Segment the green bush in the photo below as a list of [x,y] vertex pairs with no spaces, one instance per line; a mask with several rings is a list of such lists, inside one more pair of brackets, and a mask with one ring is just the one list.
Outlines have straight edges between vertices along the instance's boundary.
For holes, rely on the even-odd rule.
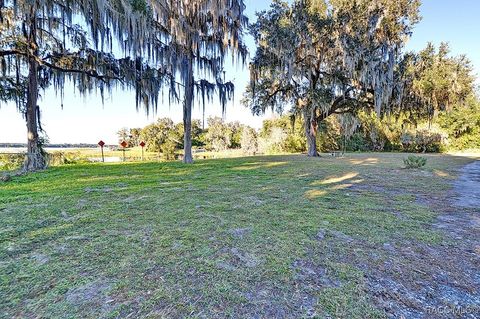
[[48,162],[50,166],[56,166],[68,164],[75,164],[88,162],[87,158],[83,158],[80,151],[70,151],[66,152],[60,151],[54,151],[56,152],[48,153]]
[[288,135],[285,129],[283,129],[280,127],[273,127],[268,137],[263,137],[259,139],[259,149],[260,153],[271,155],[274,154],[278,154],[286,152],[285,149],[285,141]]
[[306,142],[304,136],[300,136],[291,134],[288,134],[285,140],[283,147],[285,152],[293,153],[297,153],[302,152],[306,150]]
[[452,150],[461,150],[476,149],[480,149],[480,128],[476,134],[465,134],[457,138],[451,139],[451,144],[450,142],[449,149]]
[[404,151],[411,152],[415,151],[415,132],[407,131],[406,131],[402,133],[400,137],[400,142]]
[[0,170],[14,170],[20,168],[24,162],[25,158],[25,154],[21,153],[13,153],[11,154],[0,154]]
[[246,126],[242,129],[242,133],[240,141],[242,152],[247,155],[255,155],[258,151],[258,138],[257,133],[253,128]]
[[416,132],[415,142],[418,151],[423,153],[428,152],[440,152],[442,148],[442,136],[440,133],[432,131],[425,129],[421,129]]
[[360,152],[370,151],[371,150],[370,145],[366,138],[364,137],[362,133],[358,132],[352,135],[351,138],[347,139],[346,145],[346,149],[347,151]]
[[404,159],[405,168],[411,169],[415,168],[419,168],[425,166],[427,161],[428,160],[424,157],[411,155]]
[[167,141],[160,146],[160,147],[163,157],[167,160],[171,160],[175,159],[176,142],[172,140],[165,140]]

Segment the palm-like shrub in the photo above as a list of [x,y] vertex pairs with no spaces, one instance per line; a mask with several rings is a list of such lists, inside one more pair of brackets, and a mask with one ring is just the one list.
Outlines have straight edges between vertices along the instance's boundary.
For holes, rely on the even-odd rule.
[[424,157],[411,155],[404,159],[405,168],[409,169],[420,168],[426,165],[427,159]]

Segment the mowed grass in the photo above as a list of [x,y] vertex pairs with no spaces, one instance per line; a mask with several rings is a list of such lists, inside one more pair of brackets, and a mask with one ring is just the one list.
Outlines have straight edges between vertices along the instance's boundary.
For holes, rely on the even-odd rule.
[[[143,163],[91,164],[55,167],[43,172],[13,178],[11,182],[0,184],[0,316],[4,318],[20,317],[79,318],[157,318],[291,317],[326,316],[350,318],[383,317],[384,313],[363,293],[364,285],[362,270],[347,260],[320,258],[322,251],[329,250],[328,256],[348,253],[350,241],[362,242],[371,251],[387,243],[403,241],[437,244],[445,240],[442,234],[430,227],[436,215],[418,196],[440,198],[449,188],[458,168],[467,163],[470,159],[444,155],[430,155],[425,170],[402,170],[404,154],[373,154],[350,154],[344,158],[308,158],[302,155],[253,157],[219,160],[200,160],[193,164],[147,162]],[[322,265],[316,276],[325,276],[322,284],[312,287],[302,274],[310,269],[305,264]]]

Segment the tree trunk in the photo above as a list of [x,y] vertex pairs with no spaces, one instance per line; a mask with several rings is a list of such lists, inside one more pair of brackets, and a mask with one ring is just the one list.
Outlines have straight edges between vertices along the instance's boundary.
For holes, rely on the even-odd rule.
[[185,84],[185,95],[183,107],[183,113],[184,135],[184,152],[183,163],[193,163],[192,151],[191,128],[191,123],[193,100],[194,86],[193,71],[192,58],[188,58],[187,67],[187,72]]
[[38,52],[36,40],[36,21],[33,17],[30,26],[30,33],[29,44],[31,48],[29,60],[29,78],[25,116],[27,128],[27,153],[23,168],[26,171],[35,171],[45,169],[47,166],[46,158],[41,146],[41,142],[38,135],[39,125],[38,121],[39,117],[37,101],[38,101],[38,64],[34,57]]
[[305,112],[304,113],[304,119],[305,131],[307,143],[307,151],[308,151],[307,155],[310,157],[317,157],[320,155],[319,154],[317,150],[317,145],[316,141],[318,124],[315,115],[311,114],[311,112],[307,111]]

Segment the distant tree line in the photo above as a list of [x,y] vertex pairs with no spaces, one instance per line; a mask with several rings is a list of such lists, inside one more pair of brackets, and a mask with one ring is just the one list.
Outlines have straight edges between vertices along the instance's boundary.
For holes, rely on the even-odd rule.
[[[50,148],[95,148],[99,146],[97,144],[83,143],[60,143],[54,144],[46,142],[43,147]],[[24,143],[0,143],[0,148],[26,148],[28,144]]]
[[[117,133],[119,142],[124,141],[128,142],[128,147],[133,147],[138,146],[141,141],[145,142],[147,151],[162,154],[168,159],[172,159],[175,155],[176,151],[184,148],[183,142],[184,128],[183,123],[174,123],[170,118],[161,118],[154,122],[142,128],[122,128]],[[253,128],[249,127],[238,122],[225,122],[221,117],[211,117],[207,119],[208,128],[203,129],[200,120],[192,120],[191,126],[192,146],[197,149],[201,148],[206,150],[219,152],[229,149],[237,149],[241,147],[242,135],[244,131],[255,132]],[[257,150],[252,150],[253,154]]]
[[[430,121],[428,116],[422,120],[412,121],[409,113],[394,114],[379,116],[375,112],[361,111],[352,116],[340,115],[330,116],[319,123],[316,139],[317,150],[321,152],[344,151],[392,151],[415,152],[440,152],[448,150],[462,150],[470,148],[480,148],[480,102],[473,93],[464,102],[451,105],[451,110],[438,110]],[[264,120],[261,129],[256,129],[238,122],[225,122],[221,117],[210,117],[207,121],[208,127],[203,130],[200,120],[192,120],[192,144],[194,148],[220,152],[231,149],[241,149],[245,155],[291,153],[304,153],[308,151],[303,118],[288,114]],[[138,146],[141,141],[145,141],[147,151],[160,153],[167,159],[173,159],[176,153],[183,148],[183,123],[174,123],[170,118],[161,118],[143,128],[123,128],[117,132],[119,142],[125,140],[130,147]]]

